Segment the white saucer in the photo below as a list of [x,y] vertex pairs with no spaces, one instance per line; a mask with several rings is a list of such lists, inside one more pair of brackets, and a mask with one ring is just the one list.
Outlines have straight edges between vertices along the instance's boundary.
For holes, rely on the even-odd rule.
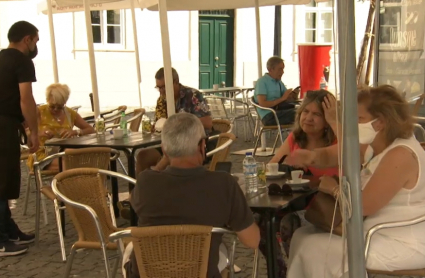
[[277,179],[282,177],[287,173],[283,172],[279,172],[276,174],[271,174],[266,172],[265,174],[267,178],[273,179]]
[[301,179],[301,181],[297,182],[292,181],[294,180],[287,180],[286,183],[290,185],[300,185],[305,184],[310,182],[310,180],[306,179]]

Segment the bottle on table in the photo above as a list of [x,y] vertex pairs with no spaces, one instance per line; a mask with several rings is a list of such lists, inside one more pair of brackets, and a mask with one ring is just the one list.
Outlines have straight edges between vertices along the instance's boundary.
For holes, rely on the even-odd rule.
[[250,193],[257,192],[258,188],[257,168],[257,164],[252,154],[252,152],[247,152],[246,155],[245,159],[243,161],[243,169],[244,177],[245,181],[246,193]]
[[327,84],[326,80],[324,76],[322,76],[320,82],[320,89],[327,90]]
[[120,123],[120,127],[123,131],[124,136],[127,136],[127,120],[125,119],[125,115],[126,116],[124,111],[122,111],[121,116]]

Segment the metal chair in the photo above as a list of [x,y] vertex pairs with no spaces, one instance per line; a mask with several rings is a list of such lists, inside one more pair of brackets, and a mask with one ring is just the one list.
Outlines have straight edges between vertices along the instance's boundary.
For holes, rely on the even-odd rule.
[[[122,174],[105,170],[90,168],[79,168],[66,171],[56,175],[52,182],[52,189],[57,198],[65,203],[67,210],[78,233],[78,240],[73,244],[66,267],[64,277],[69,277],[74,257],[78,249],[101,249],[103,254],[107,278],[114,277],[116,274],[121,255],[120,250],[124,250],[124,242],[114,243],[109,240],[109,236],[114,233],[122,230],[114,226],[112,222],[112,215],[108,207],[105,199],[106,191],[103,182],[102,176],[109,176],[119,178],[135,185],[136,180]],[[110,259],[116,259],[112,272],[109,266],[109,259],[107,255],[107,250],[117,250],[118,254]]]
[[414,126],[414,134],[416,139],[420,142],[425,142],[425,130],[421,124],[415,123]]
[[[41,200],[41,194],[53,201],[57,225],[62,256],[64,262],[66,259],[60,212],[64,207],[59,205],[56,196],[53,191],[51,186],[43,186],[43,171],[52,171],[53,170],[41,170],[55,159],[60,158],[64,160],[66,169],[82,168],[83,167],[98,168],[107,170],[111,160],[116,160],[119,156],[119,151],[108,148],[97,148],[68,149],[63,152],[51,155],[40,161],[34,161],[34,171],[36,179],[36,206],[35,227],[36,245],[39,241],[40,219],[40,205],[42,205],[45,219],[47,219],[46,206],[44,200]],[[109,197],[110,208],[111,212],[113,210],[111,194],[107,194],[102,196]],[[25,208],[26,210],[29,194],[29,189],[27,187]],[[49,172],[49,177],[52,174]]]
[[219,162],[223,162],[226,161],[230,150],[230,145],[235,141],[236,137],[234,134],[228,133],[222,133],[218,135],[218,139],[216,148],[206,154],[207,158],[212,156],[211,164],[210,162],[209,169],[211,171],[215,171],[216,164]]
[[[140,124],[143,116],[145,113],[145,109],[141,108],[137,108],[139,109],[134,109],[132,117],[127,120],[127,124],[130,124],[128,128],[130,130],[133,132],[138,132],[140,128]],[[118,124],[114,124],[106,127],[106,129],[113,129],[120,126],[119,122]]]
[[259,141],[263,132],[273,131],[277,130],[277,133],[275,141],[273,147],[272,153],[274,153],[277,143],[278,139],[280,139],[281,143],[282,144],[283,144],[283,140],[282,133],[284,131],[288,133],[289,131],[293,126],[291,125],[282,125],[266,126],[262,123],[261,118],[258,112],[258,109],[263,109],[272,112],[277,123],[279,122],[277,115],[274,109],[260,106],[254,101],[254,97],[253,96],[250,100],[251,105],[254,107],[257,114],[257,123],[260,127],[260,129],[254,146],[254,150],[253,154],[255,157],[256,149],[257,151]]
[[228,252],[229,256],[227,267],[230,273],[230,277],[234,277],[234,255],[236,244],[236,236],[235,232],[222,228],[214,228],[210,226],[188,225],[174,225],[170,226],[157,226],[132,228],[128,230],[117,232],[110,235],[109,240],[112,242],[119,239],[131,237],[139,271],[140,277],[152,278],[161,277],[179,277],[184,278],[189,277],[196,278],[194,277],[205,278],[207,271],[211,237],[213,233],[225,234],[229,234],[233,236],[232,246],[230,251]]
[[[370,244],[373,235],[378,231],[382,229],[411,226],[425,221],[425,215],[412,219],[403,221],[397,221],[378,224],[369,229],[366,235],[365,244],[365,260],[367,261]],[[425,277],[425,268],[423,269],[405,270],[389,271],[373,270],[367,269],[368,274],[382,274],[392,276],[416,276]]]
[[[249,140],[248,139],[248,135],[246,127],[245,122],[247,122],[249,130],[250,130],[250,134],[253,134],[252,126],[255,124],[251,113],[249,109],[249,105],[243,101],[231,98],[220,97],[216,96],[205,96],[206,101],[207,100],[211,114],[214,119],[226,119],[234,123],[237,121],[242,120],[244,121],[244,132],[245,141]],[[226,109],[225,102],[232,103],[233,109]],[[243,108],[241,112],[240,110],[236,108],[241,106]],[[237,133],[237,125],[235,125],[235,133]]]

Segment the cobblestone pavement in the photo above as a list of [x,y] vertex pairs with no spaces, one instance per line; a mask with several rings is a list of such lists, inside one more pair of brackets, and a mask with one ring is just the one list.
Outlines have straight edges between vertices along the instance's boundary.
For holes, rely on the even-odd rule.
[[[18,277],[21,278],[39,278],[62,277],[65,266],[65,262],[62,262],[57,232],[53,210],[53,204],[47,201],[48,217],[48,223],[46,226],[42,221],[40,233],[40,243],[38,247],[31,245],[28,253],[23,255],[14,257],[0,258],[0,278]],[[90,278],[101,277],[105,277],[105,269],[100,250],[93,251],[80,251],[75,257],[71,273],[73,277],[85,277]],[[22,216],[23,200],[27,178],[27,171],[25,166],[23,165],[21,193],[21,198],[12,202],[12,213],[15,220],[23,231],[29,232],[34,230],[35,201],[34,194],[34,186],[31,187],[31,191],[27,215]],[[241,278],[246,278],[251,277],[253,258],[253,251],[244,247],[238,243],[236,250],[236,263],[243,271],[235,276]],[[66,217],[66,230],[65,245],[68,253],[70,248],[77,238],[77,235],[69,217]],[[233,164],[233,172],[240,172],[242,167],[241,164],[244,157],[240,155],[231,155],[230,158]],[[232,147],[233,150],[239,150],[252,147],[254,145],[250,142],[244,142],[241,135]],[[260,278],[267,277],[266,272],[265,258],[261,258],[259,270],[260,270]],[[119,226],[124,227],[129,226],[129,222],[122,219],[117,220]],[[122,183],[120,187],[120,192],[125,192],[128,188]],[[270,158],[260,158],[259,161],[266,161]],[[374,276],[377,278],[383,278],[386,276]],[[117,276],[121,278],[121,270]],[[114,252],[110,252],[109,255],[114,255]]]

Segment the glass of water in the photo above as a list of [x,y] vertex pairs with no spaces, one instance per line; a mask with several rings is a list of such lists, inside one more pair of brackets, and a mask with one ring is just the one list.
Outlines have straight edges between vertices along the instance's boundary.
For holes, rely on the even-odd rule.
[[266,188],[266,167],[264,162],[257,162],[257,172],[258,184],[258,188]]

